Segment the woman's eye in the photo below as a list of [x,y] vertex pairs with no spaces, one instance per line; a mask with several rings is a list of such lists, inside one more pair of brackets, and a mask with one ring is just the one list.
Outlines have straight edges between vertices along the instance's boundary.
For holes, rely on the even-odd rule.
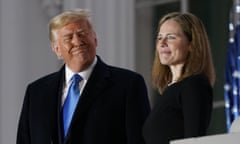
[[170,39],[175,39],[175,36],[171,35],[168,35],[167,38]]
[[162,37],[157,37],[157,40],[162,40]]

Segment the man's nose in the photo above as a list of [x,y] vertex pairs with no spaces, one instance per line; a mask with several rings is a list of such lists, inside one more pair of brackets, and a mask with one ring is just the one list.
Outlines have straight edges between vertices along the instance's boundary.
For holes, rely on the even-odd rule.
[[72,41],[73,45],[78,45],[76,46],[80,45],[82,38],[80,37],[76,34],[74,34],[73,37]]

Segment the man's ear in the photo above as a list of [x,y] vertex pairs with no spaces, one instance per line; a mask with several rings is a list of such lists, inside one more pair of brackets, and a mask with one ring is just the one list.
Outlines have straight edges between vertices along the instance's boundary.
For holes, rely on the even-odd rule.
[[97,35],[95,31],[93,32],[94,38],[94,39],[96,47],[98,46],[98,44]]
[[51,42],[51,45],[52,51],[58,56],[56,57],[61,58],[62,57],[61,52],[59,46],[56,42]]

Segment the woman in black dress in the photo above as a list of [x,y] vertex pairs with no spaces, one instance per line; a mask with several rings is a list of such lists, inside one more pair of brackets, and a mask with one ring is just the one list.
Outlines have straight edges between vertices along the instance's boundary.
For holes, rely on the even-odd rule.
[[143,129],[143,134],[146,144],[169,144],[170,141],[173,140],[206,135],[206,132],[210,122],[213,98],[213,87],[215,79],[215,74],[208,37],[203,24],[199,18],[189,13],[184,13],[175,12],[165,15],[159,22],[158,34],[156,42],[156,50],[152,73],[153,84],[158,90],[160,94],[159,98],[157,102],[145,123]]

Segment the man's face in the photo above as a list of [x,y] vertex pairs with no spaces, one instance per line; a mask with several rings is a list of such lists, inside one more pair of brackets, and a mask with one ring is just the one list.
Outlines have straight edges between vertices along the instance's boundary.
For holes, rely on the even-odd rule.
[[95,32],[88,26],[87,20],[82,20],[80,21],[68,24],[59,29],[56,30],[55,37],[56,40],[52,44],[53,49],[57,56],[62,57],[67,65],[71,69],[75,72],[79,72],[85,69],[92,64],[96,55],[97,40]]

